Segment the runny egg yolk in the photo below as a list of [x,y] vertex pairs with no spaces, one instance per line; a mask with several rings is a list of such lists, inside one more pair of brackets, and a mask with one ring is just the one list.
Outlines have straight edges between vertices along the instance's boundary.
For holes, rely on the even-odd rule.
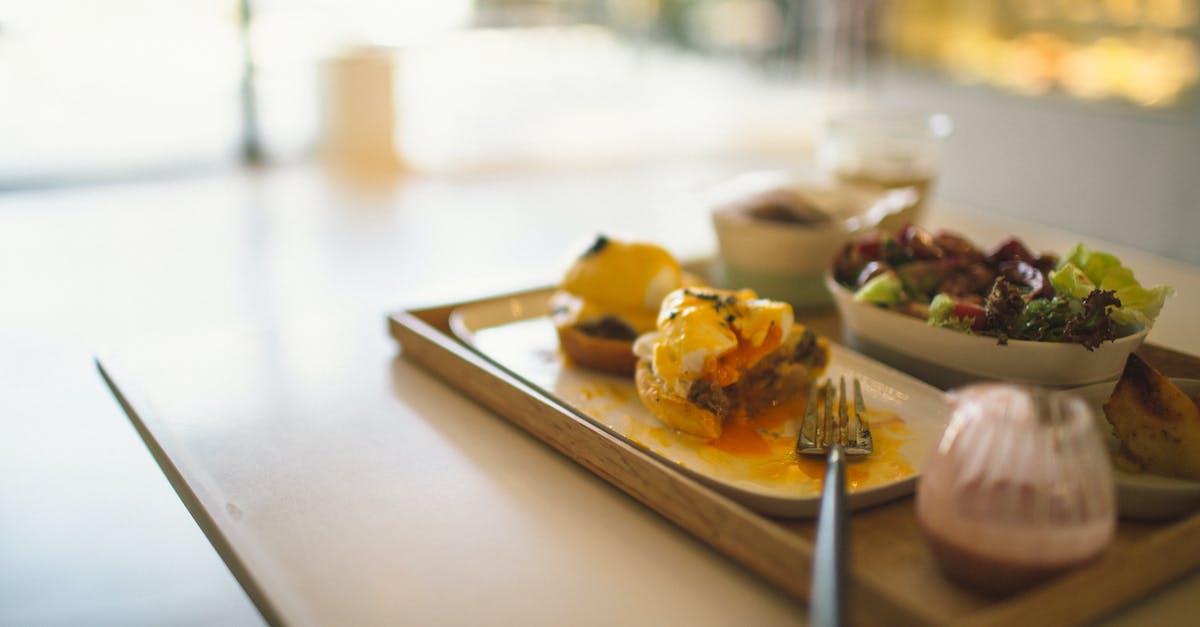
[[744,371],[756,363],[760,359],[774,350],[780,345],[782,337],[781,327],[777,325],[771,325],[764,342],[757,346],[738,335],[738,346],[733,350],[720,356],[713,374],[713,381],[722,387],[736,382]]
[[792,307],[786,303],[758,298],[752,290],[731,291],[706,288],[685,288],[674,291],[665,298],[658,319],[659,336],[652,355],[654,370],[676,394],[685,397],[693,381],[704,379],[722,387],[737,382],[745,371],[777,348],[791,330],[794,321]]

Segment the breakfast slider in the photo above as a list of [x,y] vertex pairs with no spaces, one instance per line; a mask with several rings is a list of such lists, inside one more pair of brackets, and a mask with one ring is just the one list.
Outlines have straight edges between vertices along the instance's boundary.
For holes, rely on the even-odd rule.
[[828,362],[828,342],[795,321],[790,304],[760,298],[751,290],[730,291],[711,288],[691,287],[674,290],[662,302],[655,331],[640,336],[633,348],[638,357],[636,385],[641,401],[662,422],[681,431],[706,439],[719,438],[726,420],[738,414],[751,418],[805,390],[808,384]]
[[560,346],[570,360],[583,366],[617,374],[632,375],[637,361],[632,349],[633,343],[638,336],[655,328],[656,317],[664,297],[687,281],[678,261],[668,252],[655,244],[617,240],[601,235],[571,265],[551,299],[551,317],[557,330]]

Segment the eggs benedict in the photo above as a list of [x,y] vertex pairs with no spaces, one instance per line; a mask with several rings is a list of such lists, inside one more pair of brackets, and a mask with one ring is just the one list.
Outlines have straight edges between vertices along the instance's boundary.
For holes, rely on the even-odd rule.
[[634,340],[640,335],[655,329],[658,311],[665,296],[685,284],[685,275],[679,264],[669,252],[654,244],[617,240],[601,235],[570,266],[551,300],[551,317],[556,328],[561,349],[571,361],[587,367],[617,374],[632,375],[637,361],[632,349]]
[[828,343],[794,320],[792,308],[788,303],[758,298],[753,290],[724,290],[712,288],[688,287],[675,290],[664,298],[656,320],[656,330],[639,336],[633,349],[638,358],[635,384],[643,404],[666,425],[707,440],[719,437],[726,420],[737,413],[750,417],[797,394],[828,362]]

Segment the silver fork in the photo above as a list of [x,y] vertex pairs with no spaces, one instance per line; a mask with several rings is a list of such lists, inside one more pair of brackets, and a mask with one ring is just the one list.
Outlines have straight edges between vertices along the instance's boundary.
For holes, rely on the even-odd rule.
[[[840,444],[846,455],[854,457],[870,454],[873,450],[873,441],[868,422],[860,383],[857,377],[853,379],[854,398],[853,402],[854,414],[853,419],[849,416],[845,380],[842,376],[839,381],[840,392],[837,396],[837,414],[834,416],[834,391],[832,381],[827,379],[823,384],[811,387],[796,446],[796,453],[803,455],[826,455],[835,443]],[[819,411],[822,405],[825,412]]]
[[[835,627],[842,624],[845,601],[845,575],[847,556],[847,542],[845,488],[845,457],[867,455],[873,451],[873,442],[865,413],[865,406],[858,378],[853,379],[854,397],[854,417],[852,426],[847,405],[845,378],[839,380],[840,394],[836,396],[837,414],[833,411],[835,394],[831,381],[812,386],[797,442],[796,453],[804,455],[827,454],[827,465],[819,514],[810,597],[809,623],[819,627]],[[817,410],[821,403],[825,412]]]

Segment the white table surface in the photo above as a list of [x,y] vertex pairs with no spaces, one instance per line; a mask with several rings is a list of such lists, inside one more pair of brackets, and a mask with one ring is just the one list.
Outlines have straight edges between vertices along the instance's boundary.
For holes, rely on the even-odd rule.
[[[570,245],[599,231],[655,239],[684,258],[710,254],[716,245],[698,192],[733,173],[771,164],[744,160],[536,174],[500,173],[458,178],[410,178],[371,187],[344,185],[309,167],[75,191],[28,194],[3,200],[50,240],[6,236],[4,261],[39,266],[5,275],[18,295],[4,317],[74,346],[91,345],[140,413],[137,426],[180,496],[268,621],[292,625],[447,624],[796,624],[805,608],[615,489],[402,358],[384,330],[387,312],[519,289],[556,280]],[[1178,288],[1149,340],[1200,355],[1200,336],[1191,314],[1200,306],[1200,269],[1105,244],[1134,267],[1143,283],[1169,283]],[[1066,249],[1074,236],[964,210],[938,209],[930,220],[990,244],[1015,231],[1039,249]],[[1195,575],[1114,618],[1113,624],[1145,624],[1193,614],[1200,606],[1200,578]]]

